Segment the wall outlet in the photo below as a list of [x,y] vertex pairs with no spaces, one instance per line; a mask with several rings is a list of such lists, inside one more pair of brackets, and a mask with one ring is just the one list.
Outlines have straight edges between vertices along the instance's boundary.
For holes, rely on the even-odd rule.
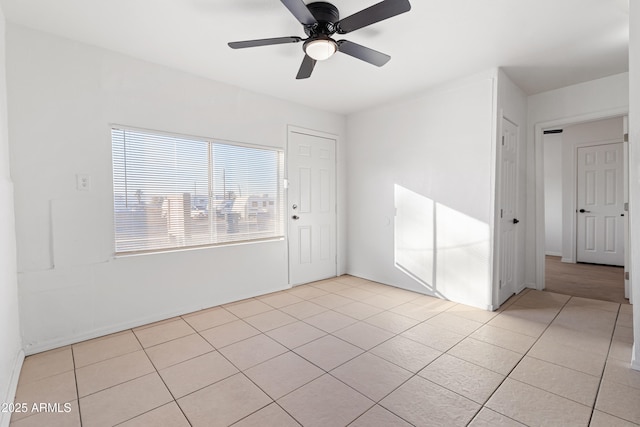
[[87,174],[78,174],[76,175],[77,183],[77,190],[80,191],[90,191],[91,189],[91,176]]

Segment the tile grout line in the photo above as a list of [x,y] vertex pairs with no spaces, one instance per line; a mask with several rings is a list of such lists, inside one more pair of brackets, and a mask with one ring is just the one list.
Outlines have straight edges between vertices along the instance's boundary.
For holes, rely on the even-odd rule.
[[[159,371],[147,353],[142,343],[138,337],[131,328],[131,331],[138,342],[142,348],[142,350],[154,369],[156,374],[160,379],[172,398],[172,402],[176,403],[176,404],[185,417],[190,426],[192,425],[182,410],[182,408],[178,404],[173,394],[169,388],[160,374]],[[167,403],[162,404],[162,405],[152,408],[147,411],[138,414],[132,417],[117,424],[117,426],[141,416],[145,414],[153,411],[167,404]],[[132,381],[136,379],[141,378],[147,375],[151,375],[153,373],[150,373],[124,382],[116,385],[124,384]],[[116,386],[112,386],[111,388]]]
[[[329,371],[324,371],[329,375],[351,389],[368,399],[374,402],[374,405],[368,408],[354,420],[351,423],[358,419],[368,412],[372,408],[379,405],[382,408],[395,416],[412,425],[412,423],[405,419],[400,415],[381,405],[380,402],[392,393],[401,387],[406,383],[415,377],[419,377],[460,396],[466,399],[469,399],[456,392],[432,382],[425,378],[419,376],[417,372],[415,373],[393,362],[387,360],[370,352],[370,350],[391,340],[399,336],[403,333],[426,322],[430,319],[449,310],[449,309],[435,313],[437,314],[421,321],[411,318],[410,319],[418,321],[418,323],[406,329],[401,332],[397,333],[380,328],[379,329],[390,332],[394,335],[367,350],[365,350],[357,346],[355,346],[364,351],[361,353],[333,368]],[[376,401],[363,394],[363,393],[335,376],[331,372],[334,370],[367,353],[373,356],[381,359],[411,373],[409,377],[382,397],[382,398]],[[401,315],[390,310],[404,304],[414,301],[421,297],[418,297],[411,300],[406,301],[387,309],[382,309],[383,311],[363,319],[356,319],[356,323],[353,323],[342,328],[340,328],[332,332],[327,332],[327,334],[332,336],[351,345],[355,345],[348,342],[337,336],[333,335],[334,333],[347,328],[359,322],[367,323],[365,319],[387,312]],[[441,354],[435,359],[428,363],[425,367],[429,365],[446,353],[447,352],[441,352]],[[339,307],[330,308],[329,311],[333,311],[340,314],[344,314],[333,310],[342,306],[337,306]],[[378,295],[387,296],[384,294],[376,294]],[[479,323],[486,324],[486,322],[477,322]],[[376,327],[378,326],[368,324],[372,326]],[[437,348],[433,350],[440,351]],[[459,316],[459,318],[466,319],[460,316]],[[380,307],[373,306],[373,307],[380,308]],[[427,346],[425,346],[431,348],[433,347]],[[470,398],[469,400],[473,402]],[[312,363],[314,362],[308,361]]]
[[73,345],[71,345],[70,348],[72,357],[74,376],[74,382],[75,382],[77,398],[78,412],[79,417],[80,425],[82,427],[83,423],[82,416],[82,411],[80,403],[80,396],[78,386],[77,372],[75,358],[75,354]]
[[[340,379],[336,377],[329,371],[324,371],[328,374],[333,378],[339,381],[348,387],[352,389],[366,398],[374,402],[374,405],[361,414],[356,419],[360,418],[362,416],[369,410],[374,406],[379,405],[386,410],[404,421],[411,423],[403,418],[399,415],[385,407],[379,404],[381,401],[409,381],[415,377],[418,377],[434,384],[437,386],[447,390],[461,397],[469,400],[474,403],[479,404],[464,396],[463,396],[456,392],[433,382],[429,380],[418,375],[418,372],[415,373],[411,371],[409,371],[405,368],[393,362],[387,360],[383,358],[382,359],[411,373],[411,375],[404,381],[380,399],[378,401],[374,401],[360,392],[360,391],[345,383]],[[440,314],[447,312],[451,307],[449,309],[443,310],[438,311],[433,315],[424,320],[420,321],[416,319],[409,318],[418,322],[418,323],[406,329],[399,333],[397,333],[385,330],[385,331],[393,333],[394,335],[373,347],[374,348],[400,335],[405,332],[426,322],[430,319]],[[327,334],[332,336],[335,338],[345,342],[351,345],[355,345],[348,342],[332,334],[334,333],[347,328],[359,322],[367,323],[366,319],[356,319],[356,323],[353,323],[342,328],[340,328],[332,332],[327,332]],[[368,317],[366,318],[372,317],[379,314],[387,312],[397,314],[401,316],[403,314],[396,313],[390,310],[404,304],[414,301],[424,295],[415,298],[411,300],[406,301],[394,306],[387,309],[383,309],[381,312]],[[357,346],[356,347],[360,348],[364,352],[346,361],[335,367],[331,371],[336,369],[341,366],[342,366],[358,357],[362,356],[363,354],[368,353],[376,357],[381,358],[380,357],[370,352],[371,349],[365,350]],[[438,357],[430,362],[426,365],[421,370],[428,366],[436,360],[438,360],[443,354],[447,354],[446,351],[441,353]],[[339,307],[329,308],[328,311],[332,311],[340,314],[344,314],[333,310],[342,306],[337,306]],[[475,330],[468,334],[463,336],[465,337],[461,340],[459,342],[469,337],[471,333],[475,332]],[[462,316],[455,316],[465,320],[470,320],[472,319],[467,319]],[[487,322],[475,322],[480,323],[485,326]],[[480,410],[485,405],[480,404]],[[376,294],[378,295],[387,296],[384,294]],[[456,342],[451,348],[458,344]],[[447,300],[443,300],[444,302],[449,301]],[[475,329],[478,330],[481,326]],[[425,346],[430,348],[434,349],[429,346]],[[373,307],[380,308],[380,307],[373,306]],[[375,325],[368,324],[375,327]],[[312,364],[314,362],[308,361]],[[454,330],[449,332],[455,332]],[[437,349],[433,350],[441,351]],[[310,301],[309,299],[305,301]],[[407,317],[406,315],[402,317]],[[314,325],[309,325],[314,327]],[[379,328],[383,330],[385,329]],[[475,416],[471,419],[475,418]]]
[[593,420],[593,415],[596,409],[596,405],[599,397],[603,381],[604,381],[604,376],[608,361],[611,350],[612,342],[613,344],[613,339],[617,325],[617,321],[620,315],[621,305],[622,304],[618,304],[618,309],[616,313],[616,316],[612,332],[610,338],[609,342],[609,346],[605,360],[604,366],[603,366],[599,381],[591,412],[590,414],[589,423],[590,425],[592,418]]
[[[160,373],[158,368],[155,365],[146,352],[146,349],[143,349],[147,358],[155,369],[156,373],[173,399],[172,402],[175,403],[189,425],[192,426],[191,422],[182,408],[178,403],[176,397],[169,387],[165,380]],[[159,408],[167,404],[162,405],[152,409],[142,414],[137,415],[135,418]],[[203,354],[209,354],[209,352]],[[192,358],[186,360],[192,360]],[[214,349],[215,352],[215,346]],[[173,366],[175,365],[170,365]]]
[[[498,385],[481,406],[480,408],[472,418],[467,425],[469,425],[477,416],[482,409],[486,407],[486,408],[502,415],[508,418],[512,419],[512,418],[487,406],[486,405],[509,377],[513,371],[517,368],[530,351],[540,339],[548,329],[562,311],[567,305],[571,298],[571,296],[561,307],[560,309],[529,348],[520,358],[518,361],[504,378]],[[517,300],[508,306],[510,307],[514,305]],[[519,423],[521,421],[515,420]],[[521,296],[518,300],[523,297]],[[501,314],[505,312],[503,311]]]
[[[234,425],[243,420],[267,407],[272,404],[276,404],[278,406],[293,419],[297,421],[293,415],[286,411],[282,406],[278,404],[276,399],[274,399],[261,387],[257,384],[241,369],[230,360],[214,346],[214,347],[219,354],[239,371],[224,379],[229,378],[234,375],[241,374],[268,397],[272,401],[267,404],[235,421],[230,425]],[[254,367],[287,353],[294,351],[283,345],[288,351],[268,359],[247,369]],[[198,391],[224,380],[222,379],[197,390]],[[318,378],[315,378],[295,389],[297,389],[306,385]],[[260,333],[268,338],[273,339],[263,332]],[[193,394],[197,391],[187,394]],[[259,336],[260,334],[254,336]]]
[[[299,354],[294,351],[296,349],[290,349],[285,346],[289,352],[293,353],[304,360],[320,369],[324,373],[318,377],[314,378],[290,391],[284,395],[279,398],[280,399],[290,394],[312,382],[325,375],[328,375],[353,390],[357,393],[363,396],[368,400],[373,402],[373,405],[369,407],[361,414],[355,419],[350,422],[351,423],[363,415],[372,408],[378,404],[378,402],[374,401],[365,395],[348,384],[345,383],[341,380],[333,375],[328,371],[309,360],[302,355]],[[307,319],[298,319],[296,320],[318,329],[326,334],[321,337],[319,337],[300,346],[296,347],[297,348],[301,347],[310,343],[316,341],[329,335],[333,337],[350,345],[354,346],[363,351],[363,352],[355,356],[332,368],[331,371],[334,370],[343,365],[364,354],[369,352],[369,350],[365,350],[334,335],[332,333],[339,331],[359,322],[363,322],[363,320],[356,319],[350,316],[346,315],[347,316],[355,320],[356,322],[343,327],[336,330],[332,332],[328,332],[308,323],[303,320]],[[289,415],[298,422],[298,420],[278,403],[276,399],[272,399],[273,403],[277,404],[281,408]],[[251,379],[247,377],[243,370],[238,370],[246,377],[261,390],[268,396],[271,398],[259,385],[254,383]],[[345,314],[334,311],[333,308],[329,308],[325,306],[321,306],[328,309],[325,311],[332,311],[332,312],[344,315]],[[281,355],[277,355],[256,365],[257,366],[275,358]],[[243,419],[264,408],[263,407],[244,417]],[[393,338],[399,334],[397,334],[382,342],[385,342]],[[269,338],[273,339],[264,332],[260,332]],[[393,412],[389,411],[391,413],[397,416],[402,419],[402,418]],[[309,299],[305,299],[303,300],[311,302]],[[328,292],[327,294],[332,294],[332,292]],[[352,303],[348,303],[344,305],[351,304]],[[279,309],[275,309],[277,310],[283,312]],[[353,300],[357,303],[358,301]],[[383,311],[388,311],[387,309]],[[233,364],[230,360],[229,362]],[[236,366],[237,370],[239,368]],[[236,423],[240,421],[239,419]],[[341,307],[339,306],[334,308]]]
[[[375,401],[366,396],[359,391],[348,384],[344,383],[343,381],[331,374],[331,372],[326,370],[307,359],[303,356],[299,354],[294,351],[296,349],[289,349],[288,347],[284,346],[288,351],[286,352],[291,352],[295,354],[314,366],[318,367],[324,373],[318,377],[311,380],[290,391],[286,394],[280,397],[280,399],[292,393],[308,384],[325,375],[329,375],[333,378],[356,392],[372,402],[373,402],[373,405],[365,410],[365,411],[349,423],[351,423],[356,420],[362,416],[372,408],[379,404],[384,398],[408,381],[418,374],[410,371],[412,375],[399,385],[384,396],[378,401]],[[350,324],[331,332],[321,329],[316,326],[306,322],[305,320],[309,318],[301,319],[296,318],[297,321],[304,323],[310,326],[320,330],[326,334],[321,337],[319,337],[300,346],[295,348],[301,347],[310,343],[316,341],[329,335],[333,337],[350,345],[355,345],[337,336],[333,335],[334,333],[349,327],[360,322],[366,323],[365,319],[369,318],[381,313],[387,312],[391,312],[390,310],[398,306],[414,300],[418,298],[416,298],[402,303],[392,307],[388,309],[382,309],[382,311],[364,319],[357,319],[353,317],[343,313],[333,310],[347,304],[351,304],[352,302],[335,307],[331,308],[321,305],[319,305],[328,310],[322,312],[331,311],[338,314],[345,315],[350,318],[355,320],[355,322]],[[220,350],[214,346],[214,350],[215,349],[227,360],[241,373],[250,381],[264,393],[272,400],[272,402],[257,410],[247,415],[233,424],[235,424],[261,410],[273,403],[277,405],[290,416],[295,420],[298,421],[295,417],[284,409],[276,400],[271,398],[259,385],[254,382],[245,374],[244,370],[239,369],[233,362],[227,359],[225,355],[218,351]],[[331,371],[332,371],[345,364],[366,353],[368,353],[376,357],[380,357],[372,353],[369,353],[371,349],[365,350],[357,346],[356,347],[363,351],[359,354],[345,361],[337,366],[332,368]],[[390,331],[386,331],[395,334],[382,342],[373,347],[375,347],[400,335],[400,333],[395,333]],[[316,288],[328,293],[325,295],[336,295],[351,299],[351,298],[329,291],[327,291],[321,288]],[[403,418],[399,415],[381,406],[383,408],[388,411],[392,414],[403,420],[409,422]],[[265,363],[281,355],[281,354],[261,362],[255,366]],[[261,334],[269,338],[273,339],[266,334],[266,332],[260,331]],[[274,309],[286,314],[288,313],[282,311],[281,308],[274,308]],[[425,319],[427,320],[421,321],[416,325],[411,327],[414,327],[424,322],[429,319]],[[302,301],[313,302],[311,299],[304,299]],[[248,324],[243,318],[238,318],[241,320]],[[250,337],[243,340],[237,342],[241,342],[253,337]],[[385,296],[384,294],[376,293],[376,295],[380,295]],[[447,310],[445,310],[435,314],[437,315]],[[353,302],[359,302],[361,301],[353,300]],[[376,327],[375,325],[368,324],[371,326]],[[197,331],[195,332],[199,334],[201,332]],[[354,288],[354,285],[349,287]],[[374,307],[379,308],[381,307],[371,306]],[[408,328],[404,331],[412,328]],[[405,368],[399,367],[401,368],[406,370]],[[384,361],[385,359],[380,358]],[[317,314],[322,314],[321,312]],[[277,327],[273,329],[278,329]],[[234,343],[229,345],[236,344]],[[270,305],[266,303],[264,304]],[[249,324],[249,326],[253,326]],[[385,329],[379,328],[383,330]],[[393,363],[394,362],[388,362]]]
[[[241,374],[267,396],[271,401],[271,402],[246,415],[243,417],[235,421],[231,425],[237,424],[239,422],[265,408],[272,404],[276,404],[286,413],[293,419],[297,421],[294,417],[285,410],[282,406],[278,404],[276,400],[274,399],[264,390],[257,384],[241,369],[237,366],[221,352],[220,352],[218,348],[204,338],[200,333],[202,331],[196,331],[196,333],[213,347],[215,352],[216,352],[235,368],[238,372],[235,373],[206,386],[199,389],[191,392],[180,398],[186,397],[206,388],[225,380],[226,379],[238,374]],[[237,342],[241,342],[260,335],[261,334],[265,336],[270,339],[274,339],[270,337],[265,333],[260,331],[261,333]],[[253,366],[257,366],[270,360],[287,353],[285,352],[273,357]],[[187,416],[186,416],[179,405],[176,399],[176,403],[187,419],[188,420]],[[294,351],[283,345],[289,353]],[[316,377],[308,382],[297,388],[299,388],[303,386],[316,379]],[[239,320],[244,320],[243,318],[239,318]],[[229,346],[235,344],[235,343],[227,345]],[[228,347],[226,346],[220,347],[221,348]],[[274,310],[279,310],[278,308]],[[187,360],[192,360],[192,358]],[[251,324],[250,326],[254,327]],[[281,345],[283,344],[278,343]],[[226,322],[229,323],[231,322]],[[208,328],[211,329],[213,328]],[[198,357],[200,356],[195,356]],[[179,362],[182,363],[184,362]],[[176,365],[171,365],[174,366]]]
[[[383,408],[390,413],[412,425],[414,424],[405,419],[400,415],[394,412],[390,409],[380,404],[380,402],[411,380],[416,377],[429,382],[461,397],[481,406],[478,412],[485,406],[474,401],[468,397],[464,396],[457,392],[446,387],[436,383],[430,380],[419,375],[419,372],[423,370],[430,365],[447,353],[450,349],[454,347],[465,339],[469,337],[475,330],[470,333],[466,335],[462,339],[452,346],[447,350],[443,352],[440,350],[418,342],[414,341],[425,346],[442,353],[437,357],[428,363],[417,372],[412,372],[401,366],[395,363],[382,358],[381,359],[393,364],[411,373],[411,375],[404,381],[390,391],[377,401],[374,401],[374,406],[378,405]],[[390,338],[378,344],[378,346],[390,340],[399,336],[406,331],[425,323],[430,319],[449,310],[444,310],[424,320],[401,332],[396,334]],[[361,392],[356,389],[345,383],[340,379],[334,376],[328,371],[329,375],[330,375],[347,386],[359,393],[362,394]],[[365,352],[357,356],[358,357],[365,353],[369,353],[371,349],[365,350]],[[337,369],[339,367],[349,362],[347,361],[333,369]],[[449,329],[443,328],[450,332],[454,333],[458,333]],[[359,418],[365,414],[370,408],[358,417]],[[473,420],[477,414],[477,411],[476,413],[469,422]],[[487,322],[477,322],[483,325]],[[381,357],[371,353],[370,354],[376,357]],[[371,400],[373,400],[366,396],[364,396]],[[405,338],[412,341],[410,338]],[[378,347],[377,346],[371,347],[373,348]],[[481,326],[476,329],[477,331]],[[386,310],[390,312],[390,309]],[[462,336],[464,334],[458,334]],[[466,362],[472,364],[472,362]],[[450,355],[452,357],[456,357],[454,356]]]

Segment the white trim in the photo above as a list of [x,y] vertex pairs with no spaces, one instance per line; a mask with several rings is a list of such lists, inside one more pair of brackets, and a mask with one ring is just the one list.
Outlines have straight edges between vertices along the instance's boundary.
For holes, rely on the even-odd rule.
[[[338,139],[337,135],[325,132],[293,125],[287,125],[287,137],[289,134],[289,132],[293,132],[302,134],[329,139],[335,140],[337,144]],[[287,142],[288,144],[288,139]]]
[[552,256],[561,257],[562,255],[562,253],[560,252],[550,251],[546,251],[545,254],[545,256]]
[[544,212],[544,172],[543,149],[543,130],[546,128],[576,124],[598,120],[624,116],[628,114],[628,107],[622,107],[601,111],[536,123],[534,126],[534,151],[535,213],[535,226],[534,230],[535,236],[535,289],[540,290],[544,290],[545,276],[545,235]]
[[633,293],[631,287],[631,282],[628,277],[630,269],[631,258],[630,253],[630,215],[629,211],[630,178],[629,166],[630,168],[629,143],[629,118],[626,114],[623,118],[623,130],[624,134],[623,139],[623,157],[624,161],[623,170],[623,201],[627,208],[627,212],[624,213],[624,270],[625,274],[624,283],[625,297],[629,300],[629,304],[633,304]]
[[498,307],[500,298],[499,291],[499,250],[499,226],[495,223],[499,216],[497,212],[499,208],[499,189],[498,191],[499,179],[498,158],[500,139],[502,135],[502,120],[504,116],[504,110],[499,107],[499,100],[498,91],[500,90],[498,81],[499,77],[499,73],[496,69],[489,78],[491,82],[491,118],[490,126],[491,132],[490,183],[489,206],[493,207],[489,212],[489,240],[490,244],[489,255],[489,273],[488,282],[490,285],[487,291],[487,297],[485,303],[485,307]]
[[[8,388],[5,395],[3,400],[0,400],[0,402],[14,402],[18,384],[20,374],[24,361],[25,357],[25,353],[22,349],[17,353]],[[11,419],[11,412],[0,412],[0,427],[9,427]]]

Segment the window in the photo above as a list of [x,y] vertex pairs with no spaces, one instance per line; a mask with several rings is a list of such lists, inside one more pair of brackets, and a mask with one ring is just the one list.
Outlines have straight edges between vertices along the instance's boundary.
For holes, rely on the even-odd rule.
[[278,238],[283,237],[283,180],[284,156],[281,150],[236,144],[127,129],[112,128],[115,241],[115,254],[148,252]]

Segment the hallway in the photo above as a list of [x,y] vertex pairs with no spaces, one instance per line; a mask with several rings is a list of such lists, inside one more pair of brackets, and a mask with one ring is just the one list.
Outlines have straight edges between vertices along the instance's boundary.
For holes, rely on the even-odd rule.
[[630,303],[624,296],[624,269],[621,267],[578,263],[574,264],[561,262],[559,256],[545,256],[545,291],[580,297],[613,302],[623,304]]

